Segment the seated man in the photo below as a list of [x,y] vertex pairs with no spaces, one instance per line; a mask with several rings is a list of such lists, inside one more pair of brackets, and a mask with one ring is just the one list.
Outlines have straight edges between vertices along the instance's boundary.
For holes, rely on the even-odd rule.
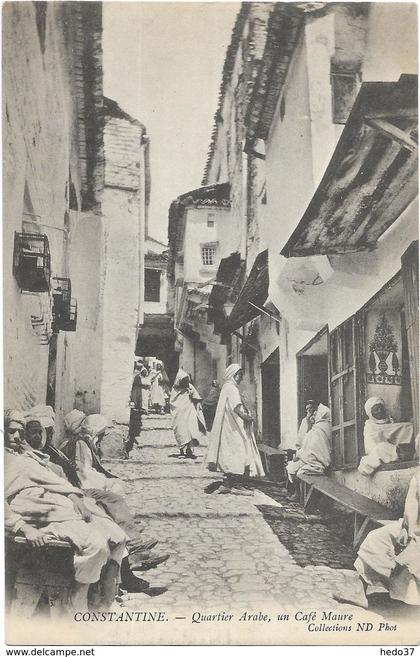
[[[121,565],[122,581],[122,587],[132,592],[145,592],[149,595],[156,595],[164,590],[156,588],[150,589],[148,582],[133,575],[132,570],[147,570],[158,565],[167,559],[160,557],[153,557],[149,552],[158,542],[153,540],[145,541],[139,536],[142,529],[137,526],[132,514],[123,497],[117,493],[99,488],[87,488],[83,486],[77,464],[66,456],[61,450],[52,446],[48,441],[43,440],[43,428],[40,422],[30,416],[26,425],[25,440],[34,449],[37,457],[51,458],[55,466],[50,463],[50,467],[59,467],[71,482],[78,482],[77,487],[83,490],[88,499],[93,498],[121,528],[127,534],[128,564],[125,558]],[[94,481],[98,484],[102,482]]]
[[297,450],[302,447],[303,442],[306,435],[314,425],[316,411],[318,407],[318,403],[311,399],[305,402],[305,409],[306,415],[302,420],[298,432],[298,436],[296,442],[296,448]]
[[81,491],[53,472],[48,466],[46,461],[38,457],[37,453],[25,445],[24,436],[24,418],[17,411],[9,411],[5,418],[5,500],[6,504],[5,525],[9,533],[23,535],[33,546],[41,547],[53,538],[67,540],[75,547],[74,561],[75,587],[73,598],[73,606],[79,610],[87,607],[87,588],[101,579],[103,594],[102,604],[106,607],[110,607],[115,595],[115,586],[118,576],[119,568],[125,548],[125,534],[93,500],[87,500]]
[[395,423],[388,413],[384,400],[379,397],[371,397],[366,401],[365,411],[368,418],[365,423],[364,432],[364,443],[365,453],[360,462],[358,469],[363,475],[371,475],[384,463],[389,463],[412,458],[414,451],[414,433],[412,423],[408,422]]
[[[290,483],[295,486],[296,478],[299,473],[314,474],[324,474],[325,470],[331,465],[331,453],[332,449],[331,440],[332,435],[329,408],[320,403],[315,414],[313,427],[304,435],[302,446],[297,450],[296,454],[286,467]],[[296,489],[288,498],[291,501],[298,501],[298,493]]]
[[354,566],[362,580],[364,592],[360,597],[355,598],[347,596],[335,595],[335,599],[341,602],[356,604],[363,607],[368,607],[369,597],[375,594],[386,594],[392,599],[398,600],[409,605],[420,605],[420,468],[411,480],[407,493],[403,518],[389,523],[384,526],[370,532],[361,545]]
[[[53,442],[55,419],[54,413],[52,408],[47,406],[44,407],[38,406],[33,408],[26,414],[25,437],[25,441],[37,452],[39,456],[43,455],[49,457],[49,467],[58,474],[65,477],[74,487],[81,488],[80,481],[77,475],[75,464],[67,458],[63,452],[54,446]],[[37,409],[50,409],[45,412],[38,412]]]

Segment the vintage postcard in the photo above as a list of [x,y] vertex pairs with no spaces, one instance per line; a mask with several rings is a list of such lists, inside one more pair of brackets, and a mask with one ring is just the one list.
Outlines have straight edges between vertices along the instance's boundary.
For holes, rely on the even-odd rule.
[[6,642],[10,645],[344,645],[417,646],[420,636],[418,212],[418,163],[417,5],[403,2],[10,2],[2,4],[5,586]]

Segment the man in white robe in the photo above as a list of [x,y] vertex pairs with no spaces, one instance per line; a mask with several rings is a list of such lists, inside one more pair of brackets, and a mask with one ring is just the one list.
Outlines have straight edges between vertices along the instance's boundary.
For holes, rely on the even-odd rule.
[[253,431],[253,419],[246,407],[238,387],[243,377],[242,368],[237,364],[232,364],[226,370],[224,380],[217,407],[206,458],[207,466],[210,471],[220,471],[227,475],[225,485],[218,491],[246,494],[248,489],[234,485],[235,476],[263,477],[265,475]]
[[88,585],[100,579],[104,566],[108,565],[105,584],[107,604],[111,604],[115,592],[113,585],[117,583],[119,567],[125,550],[125,534],[94,501],[84,497],[83,493],[51,470],[48,466],[48,458],[42,459],[24,442],[24,417],[20,418],[16,411],[6,413],[5,432],[5,476],[4,483],[6,510],[5,515],[5,528],[11,535],[21,534],[33,545],[39,547],[48,543],[53,538],[69,541],[75,549],[74,566],[77,599],[86,601]]
[[367,608],[370,596],[381,594],[387,594],[391,598],[409,605],[420,605],[420,468],[416,472],[410,482],[406,498],[403,518],[397,521],[390,522],[384,526],[370,532],[359,548],[358,555],[354,565],[363,583],[364,593],[355,598],[343,595],[334,595],[335,599],[342,602],[355,604]]
[[[332,433],[329,408],[320,403],[315,414],[313,427],[305,434],[302,445],[297,451],[292,461],[287,464],[286,469],[290,483],[294,486],[298,473],[315,474],[322,475],[331,464],[332,447],[331,440]],[[298,493],[295,491],[287,498],[292,501],[298,501]]]
[[364,442],[365,454],[361,459],[358,469],[360,473],[366,476],[372,475],[383,463],[389,463],[401,460],[407,460],[404,454],[414,453],[414,431],[412,422],[394,422],[387,411],[384,400],[379,397],[370,397],[365,404],[365,411],[368,418],[365,423],[364,430]]

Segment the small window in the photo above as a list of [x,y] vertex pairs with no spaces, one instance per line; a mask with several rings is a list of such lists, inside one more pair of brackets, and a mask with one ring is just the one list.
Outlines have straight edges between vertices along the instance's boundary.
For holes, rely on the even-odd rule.
[[358,92],[360,84],[360,73],[349,68],[331,67],[332,100],[333,124],[345,124],[349,116]]
[[214,245],[207,245],[202,247],[202,264],[206,266],[211,266],[215,264],[216,250],[216,246]]
[[144,300],[147,302],[160,302],[160,294],[161,270],[145,269],[145,289]]
[[207,227],[211,228],[215,226],[215,215],[212,213],[207,215]]

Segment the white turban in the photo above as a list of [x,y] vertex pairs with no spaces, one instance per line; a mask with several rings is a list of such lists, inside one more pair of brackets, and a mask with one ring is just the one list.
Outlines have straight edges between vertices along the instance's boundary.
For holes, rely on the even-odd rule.
[[54,427],[55,421],[55,414],[53,409],[51,406],[43,405],[36,405],[25,414],[26,422],[33,421],[37,421],[41,424],[44,429]]
[[4,414],[4,421],[7,429],[8,425],[13,422],[21,425],[23,430],[25,428],[26,420],[24,415],[22,412],[12,409],[7,409]]
[[77,409],[74,409],[68,413],[64,418],[64,423],[67,430],[71,433],[77,435],[80,431],[82,423],[86,417],[85,413]]
[[102,433],[108,425],[107,419],[103,415],[97,414],[92,414],[87,416],[86,416],[81,425],[81,433],[88,436],[93,440],[98,436],[98,434]]
[[226,383],[233,380],[234,375],[239,371],[243,369],[242,368],[239,364],[230,364],[226,369],[224,377],[224,382]]
[[365,404],[365,410],[366,414],[371,420],[375,421],[375,420],[372,416],[371,411],[374,406],[379,404],[383,405],[386,410],[385,402],[382,398],[373,396],[368,399]]

